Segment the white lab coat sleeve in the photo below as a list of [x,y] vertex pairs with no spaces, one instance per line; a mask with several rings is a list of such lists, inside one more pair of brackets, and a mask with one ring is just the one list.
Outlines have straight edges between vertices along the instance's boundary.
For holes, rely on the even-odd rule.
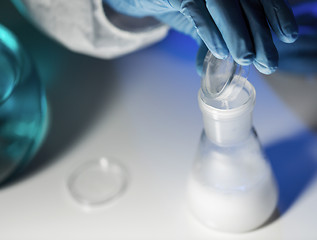
[[140,31],[134,32],[121,29],[112,24],[107,17],[104,10],[102,0],[12,0],[21,13],[29,19],[44,32],[71,50],[93,56],[104,58],[113,58],[131,52],[160,40],[166,36],[169,27],[163,25],[158,25],[152,28],[147,27]]

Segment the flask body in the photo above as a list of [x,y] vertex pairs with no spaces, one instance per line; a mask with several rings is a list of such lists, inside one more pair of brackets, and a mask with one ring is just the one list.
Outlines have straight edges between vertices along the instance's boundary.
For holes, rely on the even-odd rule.
[[0,61],[4,63],[0,69],[0,81],[4,84],[1,92],[0,111],[0,184],[15,173],[24,168],[24,167],[34,155],[39,148],[44,139],[48,124],[47,107],[47,103],[45,93],[36,70],[30,58],[22,48],[17,40],[9,30],[0,25]]
[[264,155],[254,130],[252,130],[247,138],[234,144],[226,145],[217,144],[209,139],[203,130],[201,137],[198,152],[189,180],[188,187],[188,201],[190,208],[194,215],[200,222],[209,227],[215,229],[228,232],[246,232],[257,228],[263,224],[273,213],[276,207],[278,197],[278,193],[274,177],[272,173],[270,165]]

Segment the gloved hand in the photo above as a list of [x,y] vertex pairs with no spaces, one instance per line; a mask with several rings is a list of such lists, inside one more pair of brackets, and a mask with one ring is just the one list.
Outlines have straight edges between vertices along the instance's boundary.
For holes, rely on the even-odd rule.
[[288,43],[294,42],[298,34],[297,26],[291,9],[285,0],[120,0],[103,0],[118,12],[132,16],[140,17],[147,16],[153,16],[180,31],[190,35],[198,41],[202,41],[215,56],[219,58],[224,58],[230,53],[235,61],[242,65],[254,64],[260,72],[267,74],[274,72],[277,67],[278,61],[278,54],[273,42],[270,29],[270,26],[281,41]]

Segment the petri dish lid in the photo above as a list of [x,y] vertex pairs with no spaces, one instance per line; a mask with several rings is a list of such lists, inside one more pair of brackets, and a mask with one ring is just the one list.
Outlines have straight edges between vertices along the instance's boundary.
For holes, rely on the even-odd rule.
[[117,161],[109,158],[104,157],[99,159],[91,161],[86,162],[82,164],[73,171],[68,179],[67,183],[69,192],[76,201],[86,207],[98,206],[112,202],[118,198],[123,193],[127,186],[127,172],[125,168]]
[[236,63],[230,54],[225,60],[216,58],[210,51],[208,51],[204,60],[201,87],[203,93],[206,98],[214,99],[219,98],[226,98],[230,95],[234,94],[236,95],[240,92],[243,87],[248,75],[249,71],[249,66],[242,66]]

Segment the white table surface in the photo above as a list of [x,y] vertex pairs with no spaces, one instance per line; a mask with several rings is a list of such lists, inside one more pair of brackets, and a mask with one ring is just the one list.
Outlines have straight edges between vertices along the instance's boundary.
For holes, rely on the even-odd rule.
[[[315,176],[317,168],[317,138],[312,130],[316,116],[313,89],[317,89],[317,80],[300,79],[291,75],[276,74],[265,79],[252,68],[249,79],[257,89],[257,102],[254,113],[254,123],[266,153],[269,157],[280,188],[280,204],[281,216],[270,224],[253,232],[235,235],[215,232],[200,225],[188,212],[185,204],[186,182],[192,164],[202,128],[202,122],[196,96],[200,85],[200,80],[195,71],[195,44],[190,40],[174,32],[162,42],[151,47],[112,61],[100,60],[72,53],[45,37],[22,19],[11,6],[4,4],[0,20],[14,30],[34,57],[42,78],[46,83],[52,116],[50,132],[42,148],[27,171],[16,181],[0,190],[0,239],[47,240],[66,239],[156,240],[251,239],[317,239],[317,180]],[[73,200],[66,187],[66,179],[74,169],[82,163],[103,156],[112,156],[120,160],[129,171],[130,179],[126,192],[113,204],[87,211]]]

